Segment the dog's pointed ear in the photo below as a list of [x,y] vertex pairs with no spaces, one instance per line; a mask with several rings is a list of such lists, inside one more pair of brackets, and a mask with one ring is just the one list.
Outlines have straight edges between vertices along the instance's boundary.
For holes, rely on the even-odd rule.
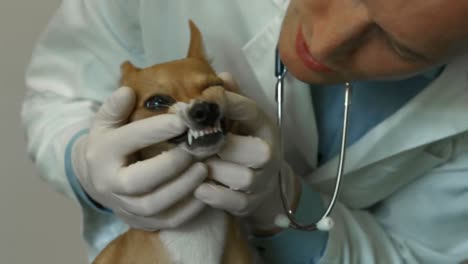
[[125,61],[125,62],[121,64],[121,75],[124,76],[125,76],[133,72],[135,72],[139,70],[140,69],[135,66],[129,61]]
[[125,62],[121,64],[121,75],[120,84],[122,85],[126,85],[128,86],[131,79],[131,75],[136,72],[140,70],[140,69],[135,66],[129,61],[125,61]]
[[193,21],[189,19],[190,33],[190,43],[188,52],[187,57],[190,58],[194,58],[201,59],[207,61],[208,61],[205,53],[204,48],[203,39],[200,31]]

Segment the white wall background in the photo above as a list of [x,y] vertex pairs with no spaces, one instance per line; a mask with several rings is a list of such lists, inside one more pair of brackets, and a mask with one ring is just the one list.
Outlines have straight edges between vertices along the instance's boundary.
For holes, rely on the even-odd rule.
[[40,180],[34,167],[26,156],[24,136],[19,119],[21,101],[25,90],[24,79],[24,71],[29,59],[31,51],[38,36],[59,4],[60,0],[42,0],[38,1],[24,0],[0,0],[0,7],[0,157],[0,264],[24,264],[28,263],[47,264],[78,264],[86,263],[86,257],[84,243],[81,239],[80,222],[81,215],[78,207],[68,199],[54,192],[50,187]]

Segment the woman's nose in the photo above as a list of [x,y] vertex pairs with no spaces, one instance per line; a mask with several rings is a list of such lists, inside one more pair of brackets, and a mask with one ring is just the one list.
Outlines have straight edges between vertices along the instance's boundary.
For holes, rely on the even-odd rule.
[[315,13],[309,23],[312,27],[310,30],[306,21],[303,30],[304,37],[310,52],[313,57],[319,61],[324,63],[338,61],[344,59],[362,44],[371,25],[367,9],[364,5],[355,0],[318,0],[324,2],[323,5],[329,5],[325,8],[322,8]]

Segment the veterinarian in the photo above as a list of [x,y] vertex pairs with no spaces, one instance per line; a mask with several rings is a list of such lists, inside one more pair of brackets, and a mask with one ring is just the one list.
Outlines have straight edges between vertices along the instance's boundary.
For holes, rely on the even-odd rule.
[[[130,226],[150,230],[171,228],[189,221],[207,206],[224,209],[243,218],[252,230],[252,244],[267,263],[459,263],[468,258],[468,59],[465,53],[468,42],[468,1],[420,0],[321,0],[183,1],[64,0],[37,44],[27,74],[28,91],[23,106],[22,116],[28,139],[28,150],[44,178],[59,191],[80,203],[83,216],[83,234],[88,246],[90,261],[108,243]],[[184,57],[189,36],[187,21],[193,19],[203,32],[206,49],[217,72],[230,72],[243,93],[257,102],[259,108],[275,117],[274,55],[278,42],[281,57],[289,71],[286,83],[285,166],[289,200],[300,222],[314,222],[323,212],[334,186],[342,118],[343,82],[350,81],[353,87],[347,156],[342,189],[338,204],[331,214],[336,226],[329,232],[309,232],[277,228],[273,223],[275,216],[282,211],[276,181],[277,171],[268,170],[277,163],[274,147],[255,137],[230,136],[222,155],[207,162],[195,162],[182,153],[168,152],[148,161],[126,166],[124,156],[116,154],[122,145],[133,148],[159,142],[182,133],[177,116],[142,121],[136,130],[122,132],[128,110],[133,104],[133,95],[127,90],[118,88],[120,65],[126,59],[141,67]],[[208,174],[230,188],[204,183]],[[186,196],[177,191],[187,187],[187,178],[193,179],[190,184],[193,195]],[[275,129],[262,120],[254,120],[260,122],[259,129]],[[227,84],[234,85],[230,76],[223,74]],[[182,171],[174,175],[173,167]],[[135,199],[118,199],[124,195]]]

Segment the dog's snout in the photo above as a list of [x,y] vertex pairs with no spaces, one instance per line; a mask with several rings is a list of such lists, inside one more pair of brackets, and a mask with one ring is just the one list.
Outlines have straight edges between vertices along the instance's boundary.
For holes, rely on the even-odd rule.
[[194,104],[189,111],[189,116],[192,120],[193,121],[199,125],[204,126],[214,126],[215,122],[218,120],[220,113],[219,107],[218,105],[214,103],[204,102],[201,102]]

